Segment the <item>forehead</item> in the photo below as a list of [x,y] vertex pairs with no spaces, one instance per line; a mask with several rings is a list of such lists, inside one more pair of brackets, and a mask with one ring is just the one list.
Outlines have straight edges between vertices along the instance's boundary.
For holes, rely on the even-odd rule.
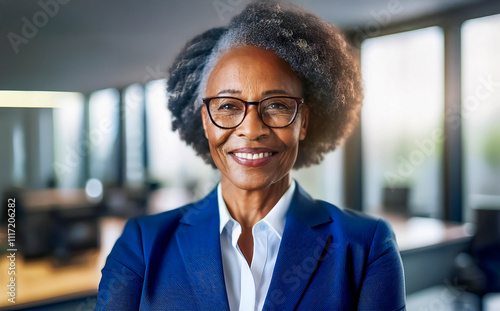
[[288,63],[276,55],[273,51],[251,46],[244,46],[231,49],[223,54],[219,59],[209,77],[207,83],[207,96],[214,96],[213,92],[222,89],[235,89],[239,90],[243,93],[253,90],[283,89],[292,94],[299,96],[302,92],[301,81],[297,74],[293,71]]

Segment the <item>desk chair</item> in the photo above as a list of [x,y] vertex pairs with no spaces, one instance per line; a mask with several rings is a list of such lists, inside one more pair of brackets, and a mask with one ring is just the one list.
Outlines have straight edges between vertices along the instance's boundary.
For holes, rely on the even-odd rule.
[[480,310],[484,310],[484,303],[483,299],[486,294],[500,292],[500,208],[496,209],[493,208],[489,209],[475,209],[477,231],[472,240],[468,256],[470,260],[458,267],[459,283],[467,291],[477,295],[480,301]]

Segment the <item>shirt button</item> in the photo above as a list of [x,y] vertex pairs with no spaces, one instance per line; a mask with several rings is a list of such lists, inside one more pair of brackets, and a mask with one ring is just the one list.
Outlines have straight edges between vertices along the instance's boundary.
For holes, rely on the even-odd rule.
[[261,224],[260,227],[260,229],[264,231],[265,230],[267,229],[267,225],[265,224]]

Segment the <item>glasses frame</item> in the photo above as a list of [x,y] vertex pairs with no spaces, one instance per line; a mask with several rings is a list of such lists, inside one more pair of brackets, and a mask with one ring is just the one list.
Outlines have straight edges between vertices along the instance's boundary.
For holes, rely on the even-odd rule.
[[[217,96],[213,97],[202,98],[203,102],[206,106],[211,122],[216,126],[222,129],[233,129],[237,127],[242,124],[246,117],[248,110],[248,106],[253,105],[257,105],[257,112],[260,119],[263,124],[270,128],[283,128],[288,126],[294,122],[298,113],[301,104],[304,104],[304,99],[299,97],[285,96],[274,96],[266,97],[258,101],[245,101],[241,99],[236,97],[226,96]],[[273,98],[283,98],[294,99],[297,104],[297,107],[293,116],[291,120],[287,125],[278,127],[269,125],[264,121],[262,117],[260,108],[263,101]],[[209,105],[210,101],[214,99],[218,99],[219,98],[234,99],[244,103],[245,105],[245,109],[243,117],[241,121],[236,125],[232,127],[224,127],[217,124],[214,120],[211,114]]]

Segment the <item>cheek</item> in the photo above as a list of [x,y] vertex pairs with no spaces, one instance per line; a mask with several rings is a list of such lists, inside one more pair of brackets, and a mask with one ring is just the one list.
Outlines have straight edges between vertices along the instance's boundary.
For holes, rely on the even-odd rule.
[[295,122],[293,128],[290,128],[290,131],[283,137],[284,141],[287,145],[288,146],[292,148],[298,148],[298,146],[302,137],[303,130],[301,126],[300,127],[298,121],[295,125]]
[[301,132],[301,128],[297,126],[292,127],[294,128],[287,129],[287,131],[276,133],[279,138],[281,141],[286,147],[286,154],[285,152],[286,157],[282,160],[286,161],[290,161],[295,158],[297,153],[300,141]]
[[209,126],[209,127],[206,132],[206,134],[209,144],[212,156],[214,159],[218,157],[221,153],[224,153],[224,145],[227,141],[230,135],[231,130],[226,130],[218,128],[214,126]]

